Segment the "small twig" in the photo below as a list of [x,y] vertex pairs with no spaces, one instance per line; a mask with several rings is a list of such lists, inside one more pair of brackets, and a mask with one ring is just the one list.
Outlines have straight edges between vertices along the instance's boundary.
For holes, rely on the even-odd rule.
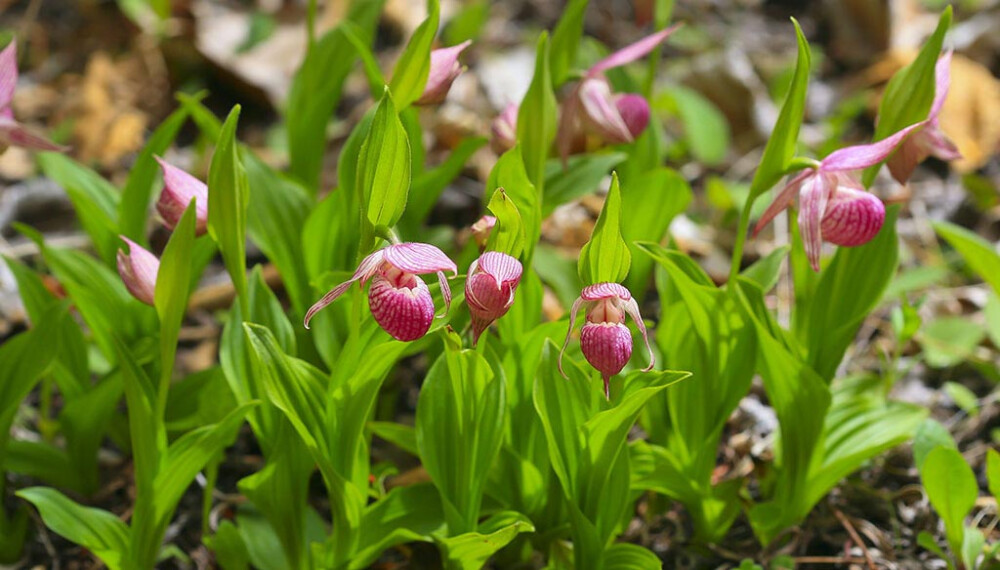
[[860,537],[850,521],[839,509],[833,508],[833,512],[838,519],[847,531],[851,538],[861,549],[869,570],[877,570],[873,559],[864,542]]
[[818,556],[802,556],[800,557],[794,557],[793,560],[798,564],[812,563],[815,564],[859,564],[865,562],[865,558],[855,557]]

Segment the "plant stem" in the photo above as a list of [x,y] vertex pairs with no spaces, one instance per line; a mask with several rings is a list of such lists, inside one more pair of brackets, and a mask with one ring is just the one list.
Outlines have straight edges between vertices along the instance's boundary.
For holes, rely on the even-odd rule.
[[729,278],[727,282],[727,287],[733,287],[736,279],[739,273],[747,234],[751,210],[754,200],[748,197],[745,203],[739,219],[738,231],[733,250]]

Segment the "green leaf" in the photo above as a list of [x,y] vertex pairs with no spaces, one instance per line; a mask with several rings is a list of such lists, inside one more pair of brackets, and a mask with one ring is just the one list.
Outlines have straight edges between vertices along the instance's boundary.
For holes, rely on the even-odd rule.
[[966,229],[948,222],[940,221],[931,223],[936,232],[950,244],[961,256],[969,267],[974,272],[991,286],[996,294],[1000,295],[1000,256],[991,244],[976,234]]
[[986,482],[989,487],[990,491],[994,498],[1000,497],[1000,454],[994,449],[986,449]]
[[418,400],[416,422],[417,444],[423,464],[441,494],[450,536],[476,531],[485,483],[492,465],[499,452],[503,436],[506,387],[503,376],[497,376],[483,357],[470,350],[456,351],[447,348],[428,372]]
[[662,562],[655,553],[641,546],[627,543],[619,543],[613,545],[605,551],[603,561],[603,568],[607,570],[656,570],[662,568]]
[[653,270],[654,261],[635,244],[639,241],[659,242],[666,237],[671,221],[686,209],[693,197],[691,189],[684,177],[674,170],[667,168],[657,168],[643,173],[622,187],[622,207],[624,212],[628,212],[628,222],[622,225],[622,233],[631,253],[632,261],[628,277],[625,284],[633,294],[641,300],[648,289]]
[[155,130],[133,164],[126,183],[122,191],[118,213],[120,224],[120,233],[144,246],[147,244],[145,228],[148,216],[149,205],[154,184],[160,169],[153,157],[163,154],[169,147],[188,118],[188,111],[185,106],[171,113]]
[[400,218],[405,208],[411,180],[410,146],[406,133],[400,120],[391,94],[386,90],[377,108],[369,131],[361,148],[358,165],[362,196],[362,202],[365,206],[368,220],[374,227],[392,228]]
[[[952,9],[949,5],[941,14],[936,30],[927,40],[914,61],[896,73],[889,81],[879,106],[875,131],[873,141],[881,140],[906,127],[927,118],[935,95],[935,68],[943,43],[945,35],[950,26],[952,18]],[[863,178],[864,183],[867,187],[874,179],[879,166],[866,169]]]
[[798,46],[797,62],[789,89],[757,170],[752,181],[748,201],[751,203],[764,192],[776,184],[792,161],[798,142],[798,134],[805,111],[805,100],[811,62],[809,46],[797,21],[793,18]]
[[86,548],[113,570],[124,568],[124,560],[129,544],[128,529],[122,521],[112,514],[103,510],[81,506],[54,489],[41,487],[32,487],[17,491],[17,495],[33,504],[38,510],[46,526],[53,531],[69,540]]
[[382,499],[369,506],[365,512],[362,522],[359,548],[349,567],[355,569],[367,568],[385,550],[393,545],[405,542],[418,541],[430,542],[432,533],[436,534],[444,528],[444,520],[439,497],[430,484],[421,483],[416,485],[394,488]]
[[442,557],[446,567],[451,570],[478,570],[484,567],[489,558],[499,550],[507,545],[518,535],[524,532],[532,532],[536,529],[528,519],[519,513],[507,511],[493,515],[481,525],[479,531],[466,533],[439,539],[438,544],[442,552]]
[[963,541],[961,548],[961,558],[965,568],[970,569],[974,569],[979,568],[977,562],[980,556],[984,554],[984,548],[986,544],[986,540],[983,531],[978,528],[973,526],[965,529]]
[[[326,131],[329,120],[340,101],[345,80],[353,67],[355,60],[351,42],[340,28],[334,28],[310,46],[304,61],[293,79],[287,100],[285,117],[287,129],[291,174],[303,183],[312,197],[318,193],[323,160],[326,149]],[[385,0],[374,0],[363,2],[351,2],[347,19],[357,25],[352,31],[367,43],[373,43],[374,29]]]
[[45,152],[37,155],[38,163],[46,177],[50,178],[64,188],[72,203],[83,228],[91,239],[101,258],[108,267],[113,267],[118,246],[118,211],[120,198],[119,191],[96,172],[76,162],[63,153]]
[[486,194],[494,192],[499,188],[503,188],[508,197],[516,206],[523,223],[524,239],[524,264],[530,266],[536,246],[540,238],[543,215],[540,195],[535,185],[529,180],[522,154],[520,144],[501,155],[491,172],[486,185]]
[[986,336],[986,331],[976,323],[970,323],[967,318],[957,317],[941,317],[925,324],[922,328],[918,337],[923,349],[923,359],[931,366],[937,368],[945,368],[957,365],[971,358],[976,348]]
[[419,457],[419,452],[416,439],[415,427],[392,422],[386,421],[368,422],[368,427],[374,435],[394,445],[401,450],[407,452],[415,457]]
[[549,160],[546,164],[546,176],[544,203],[541,216],[547,217],[559,206],[596,191],[612,169],[627,159],[626,153],[608,153],[577,155],[569,158],[565,169],[558,160]]
[[944,522],[948,541],[953,553],[960,553],[962,549],[964,530],[964,520],[973,507],[978,496],[978,487],[974,473],[962,455],[957,450],[944,446],[938,446],[930,451],[919,469],[921,479],[929,500]]
[[430,68],[430,55],[433,42],[438,30],[440,15],[439,0],[428,0],[427,5],[428,16],[415,31],[395,66],[389,87],[396,98],[400,109],[408,107],[422,95],[427,81]]
[[219,567],[225,570],[249,570],[249,553],[237,527],[229,520],[223,520],[220,524],[214,535],[203,539],[212,552]]
[[209,198],[208,225],[209,233],[218,246],[241,303],[245,303],[247,287],[245,249],[247,212],[249,193],[249,184],[246,172],[239,158],[236,140],[236,130],[240,112],[240,105],[233,108],[222,127],[210,168],[208,179]]
[[680,86],[673,86],[663,92],[661,96],[669,99],[670,105],[678,115],[683,129],[685,142],[692,156],[700,162],[710,165],[718,165],[725,159],[730,143],[730,131],[727,119],[713,103],[695,90]]
[[611,186],[590,239],[581,250],[579,268],[580,277],[585,284],[592,284],[605,282],[620,283],[627,276],[631,262],[631,255],[629,249],[622,236],[622,219],[621,192],[617,176],[613,173]]
[[954,402],[958,407],[972,417],[977,417],[979,414],[979,405],[978,398],[973,391],[961,384],[954,382],[946,382],[943,386],[943,390]]
[[776,285],[780,275],[780,268],[791,247],[786,245],[775,249],[767,255],[759,259],[750,266],[743,270],[742,275],[757,284],[763,292],[769,291]]
[[939,446],[943,446],[953,449],[958,449],[949,431],[937,421],[931,419],[927,419],[919,426],[915,435],[913,444],[914,464],[920,470],[926,458],[930,451]]
[[588,0],[570,0],[563,9],[563,13],[553,32],[551,50],[551,81],[553,85],[561,85],[575,65],[576,57],[584,26],[584,21]]
[[193,202],[188,206],[170,237],[161,258],[154,295],[154,303],[160,322],[160,380],[156,403],[158,411],[158,417],[162,417],[167,401],[167,392],[171,378],[181,325],[187,308],[188,296],[188,288],[191,281],[191,256],[195,238],[195,206]]
[[544,191],[546,162],[552,142],[556,133],[556,99],[553,91],[552,76],[549,67],[549,42],[547,32],[542,32],[537,47],[535,68],[532,81],[519,108],[517,126],[517,139],[521,144],[525,169],[529,180],[533,183],[540,193]]
[[487,250],[505,253],[514,257],[519,257],[524,248],[524,229],[517,206],[507,195],[503,188],[496,188],[487,208],[497,219],[496,225],[491,232],[487,245]]

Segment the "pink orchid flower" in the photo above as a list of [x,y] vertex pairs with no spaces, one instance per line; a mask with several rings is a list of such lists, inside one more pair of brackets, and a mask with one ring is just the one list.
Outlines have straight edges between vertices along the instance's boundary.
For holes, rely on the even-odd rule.
[[128,290],[136,299],[150,306],[154,305],[156,283],[160,262],[156,256],[136,243],[124,236],[119,236],[129,247],[128,254],[119,248],[117,255],[117,269],[120,277]]
[[192,199],[195,200],[196,228],[196,235],[200,236],[206,234],[208,219],[208,190],[207,185],[183,170],[174,166],[157,156],[156,159],[161,167],[164,181],[164,186],[159,197],[156,207],[166,226],[171,230],[175,228]]
[[465,286],[465,297],[470,312],[473,331],[473,344],[477,344],[480,336],[494,321],[506,314],[513,304],[516,289],[519,283],[523,269],[521,264],[516,258],[504,253],[492,251],[483,254],[471,264]]
[[16,42],[12,41],[0,53],[0,146],[17,146],[30,149],[49,151],[63,151],[67,148],[54,143],[39,135],[35,134],[14,119],[11,105],[18,78]]
[[591,68],[563,105],[557,135],[557,147],[564,163],[574,147],[588,132],[611,144],[622,144],[634,141],[648,125],[650,114],[649,103],[642,97],[635,94],[614,94],[603,72],[630,63],[647,55],[677,29],[676,25],[635,42],[599,61]]
[[510,103],[503,110],[491,123],[491,147],[497,154],[501,154],[514,147],[517,141],[517,133],[518,105]]
[[952,52],[949,51],[940,57],[935,67],[935,96],[929,115],[900,146],[898,150],[887,160],[887,165],[894,179],[903,184],[908,180],[917,164],[932,156],[947,161],[960,159],[962,156],[952,141],[941,130],[938,118],[948,94],[950,83],[950,67]]
[[798,222],[808,259],[813,270],[818,271],[822,240],[847,248],[869,242],[881,229],[885,216],[885,207],[879,199],[866,191],[852,174],[883,162],[911,133],[923,125],[916,123],[876,143],[847,147],[833,152],[812,168],[808,168],[791,179],[775,198],[755,226],[754,236],[780,212],[791,206],[797,193],[800,201]]
[[643,371],[650,371],[654,365],[654,354],[649,344],[647,331],[639,311],[638,305],[628,289],[620,284],[605,282],[585,287],[571,308],[569,329],[558,359],[559,372],[566,378],[562,365],[562,358],[570,340],[577,313],[581,307],[587,308],[586,321],[582,329],[580,337],[581,349],[587,361],[601,373],[604,384],[605,396],[610,398],[609,379],[624,368],[632,354],[632,333],[624,323],[626,313],[630,316],[640,331],[649,354],[649,364]]
[[308,329],[311,318],[319,311],[337,299],[355,282],[359,282],[363,288],[371,279],[372,283],[368,294],[370,309],[376,321],[388,334],[400,341],[411,341],[422,337],[429,329],[434,317],[434,309],[432,297],[425,283],[418,275],[436,272],[446,305],[446,313],[451,301],[451,293],[444,271],[450,271],[457,276],[457,267],[441,250],[431,245],[422,243],[401,243],[388,246],[371,254],[362,260],[351,279],[335,287],[309,309],[304,320],[304,326]]
[[484,215],[471,226],[471,229],[473,236],[481,250],[485,248],[493,229],[496,225],[497,221],[496,217],[489,215]]
[[452,84],[465,69],[459,62],[459,56],[471,43],[470,39],[455,46],[433,50],[430,55],[430,69],[425,89],[421,96],[414,104],[418,105],[432,105],[442,103],[445,99]]

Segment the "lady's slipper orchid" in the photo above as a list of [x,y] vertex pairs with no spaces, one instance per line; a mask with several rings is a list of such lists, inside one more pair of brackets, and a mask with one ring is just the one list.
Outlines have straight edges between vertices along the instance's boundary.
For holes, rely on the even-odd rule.
[[335,287],[309,309],[303,322],[306,328],[314,315],[339,297],[355,282],[359,282],[363,288],[371,279],[372,283],[368,294],[370,309],[376,321],[390,335],[400,341],[411,341],[420,338],[428,331],[434,317],[434,307],[430,292],[419,275],[436,272],[447,309],[450,305],[451,293],[444,271],[450,271],[457,276],[457,267],[442,251],[432,245],[421,243],[401,243],[388,246],[371,254],[362,260],[351,279]]
[[510,103],[504,109],[493,121],[491,125],[491,147],[497,154],[501,154],[514,147],[517,141],[517,133],[518,105]]
[[16,42],[12,41],[0,53],[0,147],[8,146],[17,146],[30,149],[49,151],[62,151],[66,148],[56,144],[39,135],[35,134],[14,119],[11,105],[18,78]]
[[430,55],[430,68],[426,85],[421,97],[414,103],[418,105],[429,105],[438,104],[444,101],[453,82],[462,72],[464,68],[459,62],[459,56],[471,43],[470,39],[455,46],[433,50]]
[[155,288],[160,262],[156,256],[136,243],[124,236],[120,236],[122,240],[128,244],[130,250],[127,254],[120,248],[117,253],[117,270],[128,291],[138,300],[150,306],[154,306]]
[[560,117],[557,138],[557,147],[564,163],[575,146],[579,144],[584,134],[588,132],[598,136],[606,142],[612,144],[622,144],[634,141],[648,125],[650,114],[649,103],[638,94],[614,94],[604,75],[605,71],[627,64],[647,55],[677,29],[675,25],[640,40],[612,54],[595,64],[564,103]]
[[484,215],[476,222],[471,227],[471,229],[473,236],[481,250],[485,248],[493,229],[496,225],[497,221],[496,217],[489,215]]
[[207,232],[208,214],[208,190],[207,185],[183,170],[168,163],[160,157],[155,157],[163,172],[164,186],[159,197],[156,207],[166,226],[171,230],[175,228],[192,199],[195,200],[196,228],[196,235],[203,235]]
[[515,258],[504,253],[490,251],[483,254],[471,264],[465,286],[465,297],[469,308],[473,330],[473,343],[477,343],[480,336],[493,322],[503,316],[513,304],[515,292],[520,280],[523,269],[521,263]]
[[948,94],[950,83],[950,66],[952,53],[949,51],[940,57],[935,68],[935,97],[928,116],[900,146],[896,152],[888,158],[887,165],[894,179],[903,184],[908,180],[917,164],[932,156],[945,161],[956,160],[962,157],[954,143],[944,134],[939,125],[938,118]]
[[654,354],[649,344],[647,331],[639,311],[638,305],[628,289],[620,284],[605,282],[585,287],[571,308],[569,329],[558,359],[559,371],[566,377],[562,367],[562,357],[570,340],[577,313],[581,307],[586,307],[586,322],[582,328],[580,337],[581,349],[588,362],[601,373],[604,384],[605,396],[609,398],[609,379],[624,368],[632,354],[632,333],[624,323],[626,313],[630,316],[640,331],[649,354],[649,364],[643,371],[650,371],[654,365]]
[[868,243],[879,231],[884,221],[885,213],[884,205],[878,198],[868,193],[851,174],[877,164],[884,160],[916,129],[923,125],[917,123],[875,143],[844,148],[830,154],[813,168],[809,168],[792,178],[772,202],[756,225],[753,234],[755,235],[781,211],[789,207],[798,193],[800,203],[798,221],[807,256],[813,269],[818,272],[822,240],[848,247]]

